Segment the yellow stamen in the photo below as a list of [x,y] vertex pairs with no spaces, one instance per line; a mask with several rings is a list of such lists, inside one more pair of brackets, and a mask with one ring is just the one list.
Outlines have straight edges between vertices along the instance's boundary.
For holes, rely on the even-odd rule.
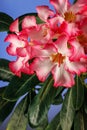
[[45,37],[46,36],[48,32],[46,31],[48,31],[46,27],[44,30],[43,28],[43,37]]
[[52,62],[53,62],[57,63],[55,62],[59,63],[59,67],[63,62],[64,58],[65,60],[65,56],[64,56],[60,53],[56,53],[58,54],[52,54],[51,56]]
[[29,45],[32,46],[35,44],[33,42],[29,42]]
[[79,41],[79,42],[83,47],[87,42],[87,36],[86,36],[83,34],[82,34],[77,37]]
[[76,18],[76,15],[71,11],[67,12],[64,13],[65,19],[66,21],[71,22],[75,22]]

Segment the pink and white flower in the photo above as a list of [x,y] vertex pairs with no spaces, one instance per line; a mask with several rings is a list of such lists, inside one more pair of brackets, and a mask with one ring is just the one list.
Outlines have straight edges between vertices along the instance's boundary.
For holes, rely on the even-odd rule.
[[79,75],[87,71],[87,60],[86,51],[84,51],[84,46],[86,49],[87,42],[87,38],[83,37],[86,36],[87,30],[86,26],[87,20],[87,1],[85,6],[85,1],[81,0],[72,5],[67,1],[69,0],[50,0],[50,2],[54,7],[56,11],[56,13],[47,6],[37,6],[37,10],[39,18],[44,21],[42,22],[44,23],[37,24],[35,16],[26,16],[23,20],[21,26],[22,24],[21,32],[19,29],[19,20],[17,19],[12,23],[10,27],[10,31],[13,33],[8,35],[5,39],[5,42],[10,42],[10,44],[7,48],[8,55],[9,54],[17,57],[16,61],[14,61],[10,62],[9,66],[12,72],[16,74],[17,76],[21,76],[21,73],[32,74],[36,73],[36,74],[40,81],[44,82],[51,73],[53,76],[54,82],[54,86],[57,87],[59,86],[70,87],[74,85],[74,77],[76,74]]
[[87,1],[83,0],[76,0],[78,1],[74,4],[70,4],[68,0],[61,0],[63,1],[59,0],[50,0],[50,2],[54,7],[56,11],[56,14],[59,15],[65,20],[69,22],[75,22],[79,21],[80,23],[82,16],[85,16],[85,12],[87,15]]
[[12,72],[16,74],[17,76],[21,76],[21,72],[28,73],[28,75],[30,71],[29,70],[28,60],[30,59],[30,53],[31,55],[30,50],[30,49],[27,42],[20,39],[19,38],[16,34],[10,34],[6,37],[5,42],[10,42],[10,44],[7,48],[8,55],[9,54],[13,56],[17,56],[17,60],[15,61],[10,62],[9,66]]
[[[74,50],[74,46],[71,45],[70,49],[67,44],[68,44],[68,37],[65,35],[61,35],[56,42],[54,42],[45,46],[42,50],[39,50],[43,53],[40,55],[39,56],[36,52],[36,57],[33,63],[31,63],[30,68],[31,70],[35,71],[39,79],[40,80],[44,82],[48,76],[49,76],[51,72],[52,73],[54,80],[54,86],[56,87],[60,86],[71,87],[74,83],[74,76],[75,74],[80,75],[81,73],[86,71],[86,65],[85,67],[86,61],[86,57],[84,58],[83,59],[82,52],[79,52],[80,56],[79,61],[75,60],[74,59],[75,55],[77,55],[75,51]],[[71,58],[74,53],[74,56],[71,61],[70,58]],[[78,50],[79,47],[75,48]],[[81,46],[80,49],[82,49]]]
[[19,31],[18,24],[18,19],[17,19],[11,24],[10,29],[11,32],[16,32],[14,33],[8,34],[6,38],[5,37],[5,42],[10,42],[9,46],[6,48],[7,51],[9,55],[16,56],[17,56],[17,57],[16,61],[14,61],[10,62],[9,66],[12,72],[16,74],[17,76],[21,76],[21,72],[29,74],[32,72],[29,70],[29,64],[28,62],[31,56],[31,46],[29,41],[28,40],[28,35],[26,31],[26,30]]

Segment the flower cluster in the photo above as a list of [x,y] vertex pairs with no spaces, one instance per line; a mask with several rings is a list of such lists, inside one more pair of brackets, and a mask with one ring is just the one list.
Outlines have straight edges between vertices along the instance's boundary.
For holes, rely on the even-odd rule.
[[85,0],[78,0],[74,5],[70,4],[68,0],[50,0],[50,3],[54,6],[55,10],[55,11],[51,10],[48,6],[37,6],[37,10],[38,16],[43,22],[44,23],[37,24],[35,16],[27,16],[23,19],[22,24],[22,28],[23,29],[19,30],[19,19],[17,19],[12,23],[10,27],[10,31],[11,33],[5,38],[5,42],[10,42],[10,44],[7,48],[8,55],[9,54],[13,56],[17,56],[17,57],[16,61],[14,61],[10,62],[9,66],[12,72],[16,74],[17,76],[21,76],[21,73],[32,74],[36,73],[36,74],[39,79],[39,80],[44,82],[50,74],[52,74],[54,81],[54,86],[56,87],[61,86],[70,87],[74,85],[74,78],[76,74],[79,75],[82,73],[87,71],[87,65],[86,67],[87,61],[87,9],[87,1]]

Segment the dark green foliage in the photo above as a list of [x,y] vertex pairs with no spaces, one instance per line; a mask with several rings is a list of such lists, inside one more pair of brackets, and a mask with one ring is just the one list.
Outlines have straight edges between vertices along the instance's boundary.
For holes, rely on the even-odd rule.
[[14,75],[9,69],[9,62],[11,62],[5,59],[0,59],[0,80],[7,81],[11,81],[11,80]]
[[9,27],[12,22],[13,22],[13,18],[7,14],[2,12],[0,12],[0,32],[7,31],[9,31]]
[[27,91],[28,93],[31,88],[34,89],[35,85],[36,85],[40,82],[39,81],[35,75],[27,75],[23,74],[21,78],[20,77],[14,76],[8,86],[7,88],[6,86],[6,89],[3,95],[3,98],[13,101],[17,100],[19,98],[23,95],[27,93]]

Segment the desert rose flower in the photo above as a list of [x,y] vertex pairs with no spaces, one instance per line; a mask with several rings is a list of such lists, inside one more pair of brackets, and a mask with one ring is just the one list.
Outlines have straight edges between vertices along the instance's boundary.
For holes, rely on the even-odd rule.
[[[9,46],[6,48],[6,49],[8,53],[9,54],[13,56],[16,56],[17,57],[16,61],[14,61],[10,62],[9,66],[12,72],[16,74],[17,76],[21,76],[21,72],[23,72],[29,74],[32,72],[29,70],[29,62],[28,62],[31,56],[31,46],[32,46],[30,41],[28,41],[28,34],[26,30],[19,31],[18,23],[18,19],[16,19],[10,26],[10,30],[12,33],[7,35],[6,39],[5,37],[5,42],[10,42]],[[32,18],[31,16],[30,20]]]
[[[34,52],[36,53],[36,57],[32,63],[31,62],[30,69],[34,71],[35,71],[39,79],[40,80],[44,82],[49,75],[51,73],[52,73],[54,80],[54,86],[56,87],[60,86],[64,86],[71,87],[74,83],[74,76],[75,74],[80,75],[81,73],[86,71],[86,61],[87,57],[85,56],[83,48],[80,46],[79,48],[79,44],[75,43],[76,44],[78,45],[74,46],[73,45],[72,41],[70,44],[71,47],[69,49],[68,44],[68,37],[65,35],[61,35],[55,42],[48,44],[41,50],[39,51],[43,52],[39,55],[38,56],[38,52]],[[80,52],[79,49],[82,49]],[[79,55],[78,54],[77,52],[79,52]],[[77,57],[76,58],[76,59],[73,58]],[[79,56],[80,55],[80,58]]]
[[86,6],[82,0],[81,0],[73,5],[72,5],[66,0],[61,1],[59,0],[50,0],[50,2],[54,7],[56,11],[56,13],[47,6],[37,6],[37,10],[39,18],[43,21],[43,23],[37,24],[35,16],[27,16],[22,20],[21,29],[20,31],[19,28],[19,20],[17,19],[11,24],[10,29],[11,34],[10,34],[5,38],[5,42],[10,42],[9,46],[7,47],[7,51],[9,55],[15,56],[17,57],[16,61],[14,61],[10,62],[9,66],[12,72],[18,76],[21,76],[21,73],[32,74],[36,73],[37,76],[40,81],[44,82],[50,74],[52,74],[54,81],[54,86],[56,87],[61,86],[68,87],[72,87],[74,84],[74,79],[75,75],[79,75],[87,71],[87,58],[86,51],[84,51],[84,47],[85,49],[87,44],[86,36],[87,32],[86,25],[87,22],[84,23],[83,21],[87,21],[86,18]]

